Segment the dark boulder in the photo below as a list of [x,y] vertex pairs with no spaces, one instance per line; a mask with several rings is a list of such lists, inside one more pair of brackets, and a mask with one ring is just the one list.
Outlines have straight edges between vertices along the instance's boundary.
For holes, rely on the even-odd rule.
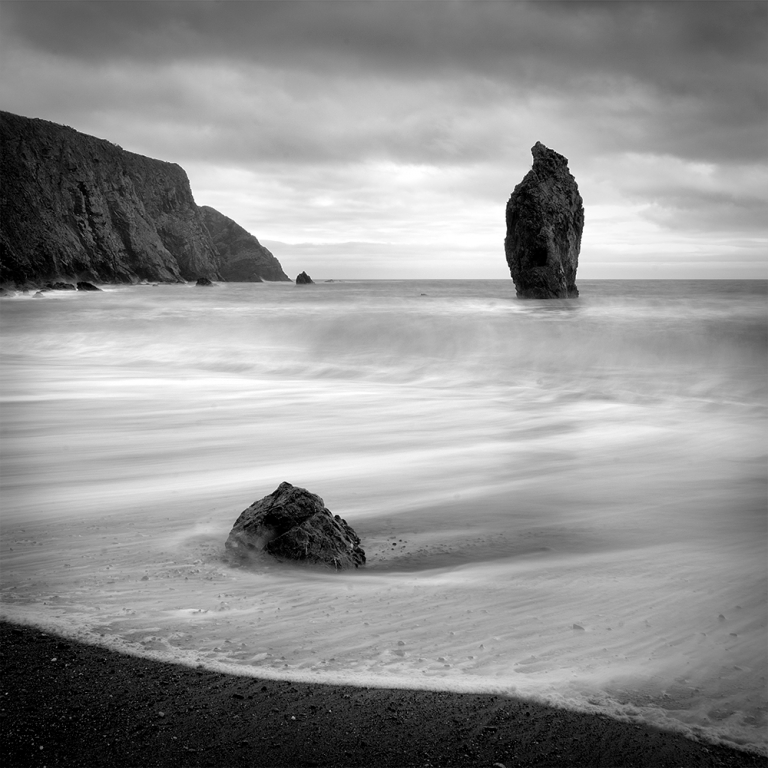
[[314,282],[306,272],[301,272],[297,277],[295,281],[297,285],[304,284],[312,284]]
[[226,542],[226,549],[235,556],[246,559],[260,552],[265,552],[278,558],[326,565],[336,569],[358,567],[365,564],[365,554],[360,545],[360,539],[351,527],[340,517],[331,513],[325,506],[321,497],[283,481],[274,492],[255,502],[242,513],[235,523]]
[[91,291],[91,292],[95,291],[97,292],[101,290],[97,287],[91,283],[84,281],[79,281],[77,284],[77,290],[80,291]]
[[515,188],[507,204],[506,211],[507,232],[505,242],[506,259],[519,297],[540,299],[578,297],[578,290],[575,281],[584,222],[583,204],[575,179],[569,172],[567,159],[537,141],[532,150],[534,160],[532,169]]
[[197,279],[196,286],[201,287],[213,286],[216,284],[206,277],[201,277]]

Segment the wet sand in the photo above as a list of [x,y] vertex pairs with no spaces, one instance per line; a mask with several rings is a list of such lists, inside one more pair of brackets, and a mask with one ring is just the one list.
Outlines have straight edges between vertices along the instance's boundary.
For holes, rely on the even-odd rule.
[[7,766],[32,766],[227,767],[232,766],[376,766],[380,768],[471,766],[555,766],[590,767],[645,766],[677,768],[695,766],[726,768],[768,766],[768,758],[721,746],[703,744],[658,729],[560,709],[502,696],[307,684],[232,676],[120,654],[30,627],[0,622],[2,703],[0,737]]

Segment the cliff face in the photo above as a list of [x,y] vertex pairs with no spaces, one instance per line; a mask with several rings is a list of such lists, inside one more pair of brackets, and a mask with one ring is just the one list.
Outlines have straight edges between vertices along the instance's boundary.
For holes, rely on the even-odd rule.
[[513,191],[506,208],[507,235],[505,241],[505,254],[518,296],[526,298],[563,298],[579,296],[575,281],[584,222],[583,204],[575,179],[569,172],[567,159],[539,142],[531,149],[534,159],[533,167]]
[[[0,283],[33,284],[62,279],[100,282],[181,281],[205,277],[211,279],[252,279],[234,277],[228,254],[223,262],[203,219],[203,214],[194,201],[186,173],[180,166],[128,152],[107,141],[86,135],[65,126],[0,111]],[[257,264],[273,259],[272,269],[282,274],[278,261],[263,248],[264,253],[254,258]],[[248,262],[246,256],[235,261]]]
[[0,282],[22,283],[49,280],[62,276],[84,280],[111,282],[135,282],[139,280],[178,281],[202,276],[218,277],[218,257],[191,194],[188,178],[181,167],[125,151],[110,143],[50,122],[0,112]]
[[262,246],[256,238],[232,220],[209,206],[201,206],[200,210],[204,224],[211,236],[219,258],[220,266],[219,270],[223,280],[239,282],[286,281],[290,279],[283,271],[279,262],[268,249]]

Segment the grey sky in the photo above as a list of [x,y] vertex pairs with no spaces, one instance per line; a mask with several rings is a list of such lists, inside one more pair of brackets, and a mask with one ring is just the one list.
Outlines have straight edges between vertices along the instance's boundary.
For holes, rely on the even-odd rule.
[[197,202],[219,208],[270,245],[287,270],[343,277],[504,277],[504,206],[511,191],[531,165],[530,148],[538,139],[567,156],[584,198],[587,219],[579,274],[585,277],[767,277],[768,225],[768,2],[435,2],[293,2],[242,3],[0,2],[0,108],[61,122],[147,155],[178,162],[189,172]]

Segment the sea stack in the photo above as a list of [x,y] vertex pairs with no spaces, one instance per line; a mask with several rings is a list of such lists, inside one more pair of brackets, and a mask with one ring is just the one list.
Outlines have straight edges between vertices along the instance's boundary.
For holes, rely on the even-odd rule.
[[263,552],[281,559],[324,565],[338,570],[365,565],[366,560],[359,537],[344,519],[329,512],[320,496],[284,481],[274,492],[255,502],[238,516],[225,544],[227,550],[239,559],[249,559]]
[[314,282],[307,273],[303,271],[297,277],[295,281],[297,285],[313,284]]
[[567,158],[537,142],[531,150],[534,160],[532,168],[515,188],[506,206],[506,218],[507,232],[505,242],[506,258],[518,297],[538,299],[559,298],[571,298],[579,296],[575,281],[584,221],[583,203],[575,180],[569,171]]

